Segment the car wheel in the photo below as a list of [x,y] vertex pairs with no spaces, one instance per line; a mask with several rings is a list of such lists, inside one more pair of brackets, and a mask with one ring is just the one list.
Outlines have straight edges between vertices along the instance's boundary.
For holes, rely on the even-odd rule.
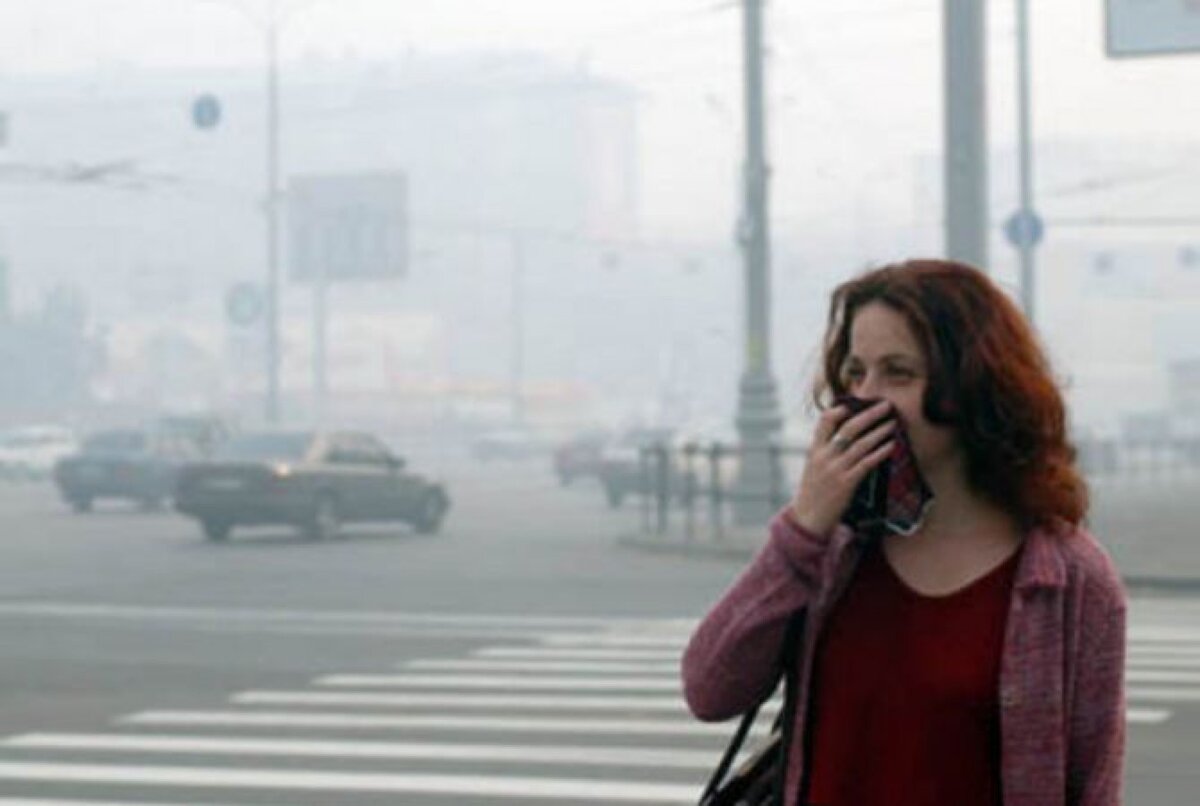
[[73,510],[78,513],[84,513],[89,512],[92,508],[92,501],[90,498],[83,497],[79,498],[74,498],[69,502]]
[[304,530],[307,537],[314,540],[328,540],[336,537],[340,528],[340,521],[336,499],[331,494],[323,493],[318,495],[315,501],[308,521]]
[[218,519],[204,519],[202,522],[202,527],[205,537],[212,542],[223,542],[227,540],[232,530],[232,524],[227,521]]
[[439,531],[448,507],[448,503],[443,493],[434,491],[426,495],[420,505],[419,514],[414,523],[416,531],[422,534],[433,534]]

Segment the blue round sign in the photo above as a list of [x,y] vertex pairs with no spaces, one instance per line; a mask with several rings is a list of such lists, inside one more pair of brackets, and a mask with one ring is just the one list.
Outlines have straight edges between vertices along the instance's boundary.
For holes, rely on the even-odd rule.
[[1042,240],[1044,233],[1044,223],[1040,216],[1031,211],[1019,210],[1009,217],[1004,226],[1006,238],[1013,246],[1036,245]]
[[219,101],[213,94],[204,94],[195,99],[192,106],[192,117],[194,125],[200,129],[214,129],[220,121],[221,113],[221,106]]
[[242,327],[247,327],[253,324],[263,316],[266,307],[264,294],[259,286],[249,283],[240,283],[231,287],[226,294],[225,304],[227,317],[232,324]]

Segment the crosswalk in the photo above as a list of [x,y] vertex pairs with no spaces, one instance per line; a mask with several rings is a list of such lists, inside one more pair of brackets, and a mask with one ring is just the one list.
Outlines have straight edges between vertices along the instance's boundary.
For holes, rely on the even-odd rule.
[[[407,660],[385,669],[352,669],[321,675],[294,689],[256,689],[233,692],[227,702],[208,708],[151,708],[117,716],[105,730],[94,732],[29,732],[0,738],[0,806],[216,806],[404,804],[438,806],[453,804],[693,804],[733,727],[698,723],[688,715],[679,691],[678,659],[693,623],[682,619],[508,620],[499,617],[487,622],[498,633],[495,641],[475,641],[459,652]],[[1135,730],[1155,730],[1200,703],[1200,628],[1134,618],[1129,637],[1127,720]],[[413,618],[427,624],[461,625],[462,618]]]

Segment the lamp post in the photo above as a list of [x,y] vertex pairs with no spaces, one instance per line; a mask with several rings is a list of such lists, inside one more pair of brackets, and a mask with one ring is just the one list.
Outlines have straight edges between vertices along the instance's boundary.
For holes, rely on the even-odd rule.
[[264,213],[265,217],[266,292],[265,319],[266,368],[265,417],[270,424],[280,420],[280,368],[279,301],[281,280],[279,238],[279,153],[280,131],[279,98],[279,40],[284,27],[302,11],[325,0],[286,4],[276,0],[265,0],[264,13],[257,13],[244,3],[230,0],[200,0],[207,3],[220,5],[239,12],[254,25],[262,36],[266,61],[266,132]]
[[738,233],[745,264],[745,351],[736,422],[743,451],[737,484],[738,495],[734,516],[738,524],[760,523],[769,512],[771,504],[761,493],[768,489],[775,470],[772,464],[777,461],[768,449],[782,426],[775,381],[771,369],[770,336],[770,264],[768,218],[768,186],[769,170],[766,159],[765,128],[765,107],[763,87],[762,12],[763,0],[743,0],[746,132],[746,160],[744,168],[744,203]]

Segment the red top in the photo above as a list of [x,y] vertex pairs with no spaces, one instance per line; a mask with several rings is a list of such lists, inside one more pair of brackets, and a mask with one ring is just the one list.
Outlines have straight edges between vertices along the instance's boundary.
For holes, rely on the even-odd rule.
[[890,806],[1001,806],[1000,710],[998,693],[1005,624],[1019,551],[982,577],[948,596],[925,596],[914,591],[896,575],[877,542],[866,552],[855,579],[830,615],[815,658],[808,804],[815,806],[857,806],[886,803]]

